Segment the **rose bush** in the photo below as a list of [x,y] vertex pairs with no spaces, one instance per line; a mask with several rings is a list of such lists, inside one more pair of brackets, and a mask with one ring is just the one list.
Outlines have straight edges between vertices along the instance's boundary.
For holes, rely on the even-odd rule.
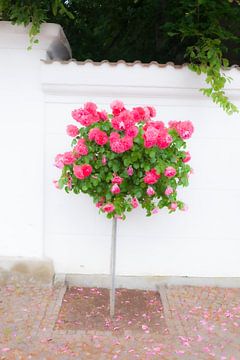
[[57,188],[64,188],[67,193],[71,191],[76,194],[85,193],[91,196],[96,206],[110,218],[115,217],[125,219],[127,211],[137,208],[140,204],[146,211],[148,216],[157,213],[159,208],[167,207],[173,213],[178,207],[181,211],[186,209],[185,203],[177,199],[177,187],[188,185],[188,179],[191,169],[188,163],[191,158],[190,153],[186,151],[186,140],[190,138],[194,129],[191,121],[170,121],[167,128],[162,121],[153,121],[152,118],[156,116],[156,111],[152,106],[142,107],[136,107],[131,110],[126,109],[121,101],[117,100],[111,103],[112,114],[108,114],[104,111],[98,111],[96,104],[89,102],[85,104],[83,108],[77,109],[72,112],[72,117],[80,126],[68,125],[67,134],[72,138],[72,149],[62,154],[58,154],[55,159],[55,165],[62,170],[60,179],[53,182]]

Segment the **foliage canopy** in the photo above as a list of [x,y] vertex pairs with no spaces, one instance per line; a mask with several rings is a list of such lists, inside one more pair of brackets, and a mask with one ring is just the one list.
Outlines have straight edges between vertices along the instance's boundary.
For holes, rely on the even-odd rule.
[[112,61],[123,59],[130,62],[137,60],[144,62],[157,61],[161,63],[172,61],[179,65],[187,61],[194,72],[206,74],[207,89],[200,89],[205,95],[209,96],[229,114],[238,111],[225,95],[224,86],[230,79],[220,69],[234,63],[239,64],[239,33],[240,11],[239,0],[113,0],[67,0],[0,0],[0,15],[3,20],[10,20],[18,24],[27,25],[30,21],[33,25],[30,32],[31,46],[37,40],[36,36],[39,32],[40,24],[45,21],[58,23],[62,25],[72,48],[73,57],[79,60],[91,59],[97,61],[105,59]]

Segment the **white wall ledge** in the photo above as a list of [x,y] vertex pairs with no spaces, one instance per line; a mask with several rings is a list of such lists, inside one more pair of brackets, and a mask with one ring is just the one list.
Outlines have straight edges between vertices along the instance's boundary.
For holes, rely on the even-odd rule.
[[[33,45],[32,51],[46,50],[48,52],[48,56],[46,56],[46,59],[67,60],[72,57],[71,49],[68,41],[65,35],[61,26],[57,24],[49,23],[43,23],[41,26],[40,33],[35,37],[39,40],[39,44]],[[29,31],[31,24],[27,26],[19,25],[14,25],[8,21],[0,21],[0,49],[26,49],[29,45]]]

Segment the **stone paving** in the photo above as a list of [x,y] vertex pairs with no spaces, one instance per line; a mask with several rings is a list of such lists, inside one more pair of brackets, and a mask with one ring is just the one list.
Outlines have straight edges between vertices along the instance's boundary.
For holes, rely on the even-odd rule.
[[156,360],[173,360],[177,359],[192,360],[216,359],[221,360],[240,360],[240,289],[231,289],[183,286],[159,287],[160,294],[164,308],[164,314],[168,330],[165,335],[143,330],[142,333],[126,330],[123,334],[119,335],[113,331],[76,331],[54,330],[55,325],[66,288],[63,284],[59,283],[54,286],[44,286],[30,278],[11,273],[0,286],[0,359],[15,360],[27,359],[52,360],[84,359],[97,360]]

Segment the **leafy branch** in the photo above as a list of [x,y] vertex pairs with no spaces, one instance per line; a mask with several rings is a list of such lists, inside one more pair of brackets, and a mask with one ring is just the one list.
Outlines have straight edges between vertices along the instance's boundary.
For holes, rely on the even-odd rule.
[[222,71],[222,67],[226,69],[229,65],[228,59],[224,58],[222,54],[221,47],[221,42],[219,39],[201,38],[196,45],[190,46],[186,49],[186,55],[190,60],[189,68],[193,71],[200,75],[201,73],[206,74],[206,83],[211,87],[205,88],[201,88],[200,91],[205,95],[212,98],[213,102],[219,105],[226,113],[230,115],[234,113],[239,113],[237,106],[230,102],[229,98],[226,96],[224,88],[227,82],[230,83],[232,79],[228,76]]
[[7,18],[14,24],[27,26],[27,25],[31,24],[29,31],[29,42],[28,50],[32,49],[33,45],[38,43],[39,41],[37,37],[40,31],[41,24],[48,20],[48,13],[51,11],[54,17],[59,14],[63,16],[67,16],[72,19],[74,19],[73,14],[69,11],[61,0],[52,0],[46,3],[45,1],[34,2],[30,0],[25,1],[19,0],[0,0],[0,20]]

